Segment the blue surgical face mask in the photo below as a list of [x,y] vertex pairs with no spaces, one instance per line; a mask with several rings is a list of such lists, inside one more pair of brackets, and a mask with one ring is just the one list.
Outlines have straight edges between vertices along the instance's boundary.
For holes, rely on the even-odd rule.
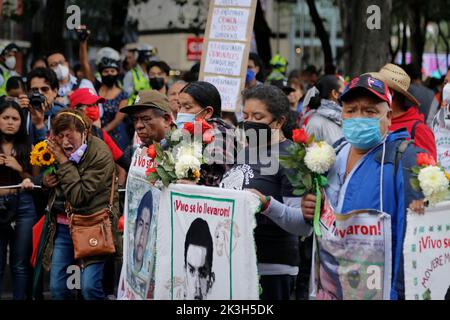
[[383,117],[381,118],[352,118],[343,120],[343,133],[346,140],[354,147],[361,150],[368,150],[380,144],[383,138],[381,131],[380,121]]
[[183,128],[185,123],[195,123],[195,121],[198,115],[202,113],[205,109],[202,110],[196,114],[182,113],[178,113],[177,116],[176,121],[176,125],[178,129],[182,129]]

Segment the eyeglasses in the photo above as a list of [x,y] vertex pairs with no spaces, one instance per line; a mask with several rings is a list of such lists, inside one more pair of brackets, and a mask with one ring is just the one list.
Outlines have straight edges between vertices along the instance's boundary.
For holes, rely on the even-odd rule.
[[51,89],[51,87],[47,86],[43,86],[45,87],[35,87],[31,88],[31,91],[35,93],[44,93],[44,94],[49,92]]
[[149,125],[153,119],[151,117],[147,116],[139,117],[135,116],[131,116],[130,118],[133,124],[136,125],[140,120],[145,125]]

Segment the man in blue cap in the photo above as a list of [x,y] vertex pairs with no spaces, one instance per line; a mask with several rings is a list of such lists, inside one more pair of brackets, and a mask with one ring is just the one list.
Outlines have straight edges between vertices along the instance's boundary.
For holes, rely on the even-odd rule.
[[[391,300],[404,299],[403,243],[406,225],[406,211],[409,205],[415,200],[423,199],[423,195],[413,190],[409,181],[411,168],[416,165],[416,154],[423,151],[415,147],[408,141],[409,135],[406,129],[400,129],[394,132],[388,132],[392,117],[392,97],[386,84],[380,80],[369,75],[363,75],[352,80],[350,84],[346,87],[340,98],[343,104],[342,116],[344,138],[334,143],[338,158],[328,174],[329,184],[325,191],[332,206],[339,212],[344,214],[357,209],[375,209],[389,214],[391,218],[392,234],[392,271]],[[312,195],[306,195],[302,200],[302,210],[309,214],[314,212],[316,198]]]

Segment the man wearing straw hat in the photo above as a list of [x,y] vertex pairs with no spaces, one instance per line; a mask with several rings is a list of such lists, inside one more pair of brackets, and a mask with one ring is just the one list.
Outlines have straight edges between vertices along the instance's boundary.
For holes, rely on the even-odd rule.
[[[379,72],[370,72],[371,75],[381,80],[387,84],[393,96],[392,107],[392,121],[389,131],[395,131],[401,128],[406,128],[415,144],[418,147],[425,150],[435,159],[437,159],[435,138],[431,129],[427,127],[424,121],[424,115],[420,113],[418,107],[420,104],[415,97],[408,92],[411,80],[407,73],[401,67],[389,63],[382,67]],[[413,104],[408,108],[407,100]]]

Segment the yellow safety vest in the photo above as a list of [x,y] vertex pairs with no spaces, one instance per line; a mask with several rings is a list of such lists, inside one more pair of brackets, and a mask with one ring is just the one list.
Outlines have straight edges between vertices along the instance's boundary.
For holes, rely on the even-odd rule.
[[8,71],[4,71],[6,72],[2,74],[4,81],[1,87],[0,88],[0,96],[6,96],[7,94],[6,89],[7,81],[8,81],[10,77],[11,79],[11,75]]
[[128,101],[128,105],[133,105],[139,92],[143,90],[151,89],[149,82],[136,66],[136,68],[135,68],[131,70],[132,74],[133,84],[133,92],[130,97]]

